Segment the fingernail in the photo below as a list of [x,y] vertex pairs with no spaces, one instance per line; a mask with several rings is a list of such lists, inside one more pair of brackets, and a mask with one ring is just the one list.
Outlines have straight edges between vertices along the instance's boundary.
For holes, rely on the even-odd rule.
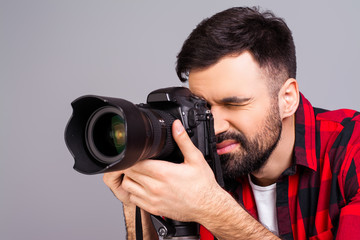
[[174,123],[174,125],[175,131],[177,135],[181,134],[184,130],[184,128],[181,122],[179,121],[181,120],[176,120]]

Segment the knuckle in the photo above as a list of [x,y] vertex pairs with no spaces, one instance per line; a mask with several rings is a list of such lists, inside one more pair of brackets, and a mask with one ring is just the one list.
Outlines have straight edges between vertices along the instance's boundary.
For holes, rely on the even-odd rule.
[[195,148],[194,151],[193,155],[197,158],[199,158],[203,157],[203,155],[201,151],[197,148]]
[[188,159],[195,159],[193,160],[204,158],[203,154],[202,153],[199,149],[195,148],[194,147],[193,151],[189,152],[184,156]]
[[127,192],[131,192],[131,184],[128,183],[130,182],[124,179],[121,185],[122,189],[123,189]]
[[129,203],[137,204],[136,203],[136,199],[135,195],[129,194],[127,201]]
[[103,177],[103,181],[108,187],[110,184],[110,176],[108,174],[104,174]]
[[117,173],[105,173],[103,176],[103,182],[109,187],[113,185],[120,185],[124,176],[123,173],[119,172],[115,172]]
[[158,196],[160,195],[160,197],[163,193],[163,188],[158,184],[155,183],[148,186],[149,190],[153,195]]

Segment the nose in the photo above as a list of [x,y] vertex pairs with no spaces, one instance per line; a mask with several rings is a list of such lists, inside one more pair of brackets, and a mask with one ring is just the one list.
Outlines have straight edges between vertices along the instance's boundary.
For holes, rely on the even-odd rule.
[[223,113],[222,113],[220,109],[216,107],[212,107],[211,110],[212,113],[214,118],[214,125],[215,135],[217,135],[221,133],[226,132],[229,128],[230,125],[227,119],[226,120],[226,115]]

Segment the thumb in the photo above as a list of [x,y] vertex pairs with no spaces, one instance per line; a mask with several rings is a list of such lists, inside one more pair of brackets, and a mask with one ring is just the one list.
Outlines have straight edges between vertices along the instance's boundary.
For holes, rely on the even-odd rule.
[[198,162],[201,158],[204,162],[204,158],[201,152],[193,143],[184,128],[180,120],[176,119],[173,123],[172,127],[172,131],[173,137],[184,157],[184,162],[187,163]]

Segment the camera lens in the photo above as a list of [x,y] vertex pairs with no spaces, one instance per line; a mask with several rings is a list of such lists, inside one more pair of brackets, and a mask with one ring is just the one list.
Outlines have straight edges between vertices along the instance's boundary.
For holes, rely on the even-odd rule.
[[136,105],[126,100],[118,98],[111,98],[89,95],[76,99],[72,104],[73,112],[65,131],[65,140],[67,145],[75,160],[74,168],[81,173],[90,174],[94,174],[111,170],[125,169],[132,166],[139,160],[151,158],[167,160],[177,159],[182,160],[182,156],[175,143],[172,137],[171,127],[177,113],[176,105],[156,104],[142,104]]
[[118,109],[106,107],[104,107],[95,112],[89,120],[87,130],[87,141],[89,148],[93,154],[99,161],[107,163],[112,162],[114,158],[122,154],[126,147],[126,128],[124,116],[122,112]]
[[124,150],[126,141],[125,134],[124,120],[121,116],[113,114],[105,114],[99,118],[94,125],[93,134],[93,140],[96,148],[102,153],[107,156],[115,156],[119,154]]
[[126,137],[124,118],[118,115],[116,115],[111,117],[111,125],[110,136],[118,154],[122,152],[125,148],[126,141]]

